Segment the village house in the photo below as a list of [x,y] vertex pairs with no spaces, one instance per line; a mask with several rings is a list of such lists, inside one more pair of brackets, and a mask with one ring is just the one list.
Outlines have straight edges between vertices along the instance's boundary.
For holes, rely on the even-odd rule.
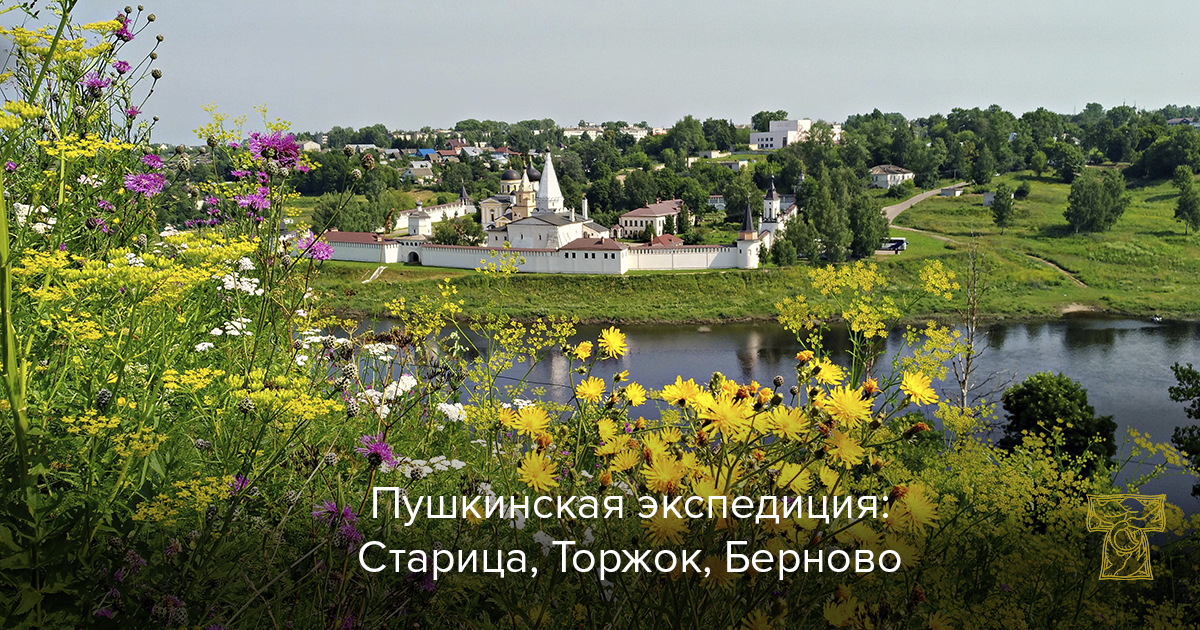
[[653,226],[654,234],[663,234],[667,218],[672,217],[677,227],[682,206],[682,201],[678,199],[664,201],[659,200],[652,204],[627,212],[620,216],[618,226],[614,226],[618,237],[631,237],[643,233],[648,227]]
[[878,188],[887,189],[900,184],[907,180],[911,180],[914,176],[913,172],[895,165],[886,164],[873,167],[868,171],[871,178],[870,188]]

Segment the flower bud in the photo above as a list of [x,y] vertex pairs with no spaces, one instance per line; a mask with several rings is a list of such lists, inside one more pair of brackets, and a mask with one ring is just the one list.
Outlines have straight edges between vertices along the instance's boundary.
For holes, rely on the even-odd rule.
[[154,51],[153,51],[149,53],[149,55],[150,59],[155,60],[158,58],[158,53]]
[[785,381],[783,377],[779,375],[774,377],[773,382],[774,387],[778,388],[783,386]]
[[363,166],[366,170],[371,170],[375,168],[376,164],[373,155],[368,153],[363,156],[361,161]]
[[133,12],[133,8],[128,5],[124,7],[124,11],[126,14],[130,14]]
[[154,68],[151,72],[151,76],[156,80],[161,79],[163,75],[162,71],[158,68]]
[[160,34],[156,36],[156,40],[161,43],[162,41],[163,43],[164,39],[163,35]]
[[72,109],[73,115],[77,118],[84,118],[86,115],[86,110],[83,106],[77,105]]
[[[186,173],[190,171],[192,166],[189,158],[186,154],[181,156],[178,162],[178,170],[181,172]],[[191,194],[191,191],[188,192]]]
[[206,139],[207,146],[215,148],[218,144],[218,141],[216,137],[210,134]]
[[347,402],[346,407],[346,413],[348,418],[353,418],[358,416],[360,412],[360,407],[359,403],[356,399],[352,399]]
[[157,19],[155,14],[149,14],[147,17],[147,21],[149,22],[153,22]]
[[930,430],[930,428],[925,422],[918,422],[907,429],[906,429],[902,435],[903,438],[910,438],[914,437],[918,434]]
[[281,171],[278,161],[272,159],[267,161],[264,169],[267,175],[274,177],[280,175]]
[[354,148],[349,145],[345,145],[343,149],[343,153],[348,157],[353,156],[354,152]]
[[237,408],[241,413],[246,414],[252,413],[255,409],[255,405],[253,401],[247,397],[243,397],[238,403]]
[[174,147],[174,151],[178,156],[178,154],[182,154],[186,151],[186,147],[183,145],[177,145]]
[[138,5],[136,9],[140,12],[144,11],[144,6],[142,5]]
[[350,175],[352,180],[361,180],[363,176],[362,170],[356,168],[351,171]]

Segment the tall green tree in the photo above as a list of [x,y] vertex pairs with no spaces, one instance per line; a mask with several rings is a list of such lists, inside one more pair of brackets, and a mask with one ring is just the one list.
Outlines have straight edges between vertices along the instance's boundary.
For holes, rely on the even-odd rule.
[[1129,196],[1125,189],[1125,180],[1120,172],[1113,170],[1105,170],[1101,176],[1092,170],[1087,170],[1073,181],[1068,198],[1068,207],[1064,212],[1064,217],[1075,232],[1100,232],[1109,230],[1125,211],[1129,203]]
[[1014,206],[1013,191],[1006,184],[1000,184],[997,188],[991,208],[994,224],[1001,229],[1002,235],[1006,228],[1012,225],[1014,218]]
[[[1190,362],[1185,366],[1175,363],[1171,368],[1178,384],[1167,388],[1171,401],[1189,403],[1185,413],[1190,420],[1200,420],[1200,373]],[[1188,454],[1189,464],[1193,471],[1200,472],[1200,425],[1192,425],[1184,427],[1175,427],[1171,442],[1178,449]],[[1200,483],[1192,486],[1192,495],[1200,498]]]
[[754,130],[760,132],[764,132],[769,131],[769,124],[771,121],[784,120],[788,120],[788,112],[783,110],[775,111],[761,111],[755,114],[751,118],[751,124]]
[[1000,446],[1011,449],[1020,445],[1025,433],[1049,433],[1056,428],[1062,431],[1064,442],[1063,449],[1066,454],[1078,457],[1088,453],[1094,458],[1084,467],[1085,475],[1095,470],[1098,463],[1109,463],[1116,452],[1115,431],[1117,425],[1111,416],[1096,416],[1095,410],[1088,402],[1087,390],[1066,375],[1040,372],[1009,388],[1000,398],[1007,417],[1007,423],[1004,428],[1005,435],[999,442]]
[[979,150],[978,154],[972,167],[972,180],[979,185],[986,185],[990,183],[994,175],[996,167],[996,162],[991,151],[985,143]]
[[850,244],[850,252],[853,257],[863,258],[873,255],[875,251],[879,249],[884,238],[888,237],[888,222],[881,205],[875,198],[861,192],[851,198],[848,209],[849,228],[852,236]]
[[848,248],[852,241],[849,218],[845,208],[834,202],[831,194],[832,184],[827,173],[822,176],[817,194],[807,210],[811,221],[821,242],[821,249],[830,262],[845,262]]
[[1194,175],[1190,167],[1186,165],[1178,165],[1175,170],[1172,180],[1172,185],[1180,191],[1175,213],[1175,219],[1184,223],[1185,227],[1185,235],[1189,229],[1194,230],[1200,229],[1200,194],[1197,190],[1194,181]]
[[1048,164],[1048,158],[1046,153],[1040,150],[1035,152],[1030,160],[1030,167],[1039,178],[1042,174],[1047,168]]

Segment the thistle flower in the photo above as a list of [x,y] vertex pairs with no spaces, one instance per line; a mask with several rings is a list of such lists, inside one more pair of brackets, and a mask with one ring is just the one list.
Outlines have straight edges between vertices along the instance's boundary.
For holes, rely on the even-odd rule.
[[132,106],[124,110],[125,115],[131,120],[135,118],[141,113],[141,110],[134,106]]
[[6,161],[4,166],[5,172],[15,172],[17,169],[17,164],[11,161]]
[[125,188],[135,193],[139,193],[143,195],[148,199],[153,197],[161,193],[166,184],[165,178],[162,174],[156,173],[144,173],[140,174],[131,174],[124,177]]
[[316,505],[312,514],[313,518],[319,522],[328,526],[332,526],[338,523],[344,523],[357,524],[358,517],[348,504],[339,509],[335,501],[328,500]]
[[391,468],[396,467],[398,463],[388,443],[384,440],[382,432],[376,434],[360,436],[359,441],[362,446],[356,448],[356,452],[364,457],[372,468],[379,467],[382,463]]

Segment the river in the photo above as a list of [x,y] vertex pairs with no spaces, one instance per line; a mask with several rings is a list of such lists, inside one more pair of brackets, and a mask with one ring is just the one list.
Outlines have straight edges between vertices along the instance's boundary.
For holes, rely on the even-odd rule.
[[[1170,401],[1167,389],[1176,382],[1170,367],[1173,362],[1200,364],[1200,322],[1153,322],[1093,317],[1069,317],[1049,322],[995,324],[986,329],[992,346],[979,358],[979,374],[1000,373],[1016,382],[1037,371],[1063,372],[1086,387],[1090,403],[1099,415],[1111,415],[1118,424],[1117,441],[1120,446],[1127,426],[1149,434],[1155,442],[1168,442],[1175,427],[1193,423],[1186,417],[1184,404]],[[702,327],[694,325],[650,325],[621,327],[628,337],[629,351],[622,359],[599,362],[593,374],[607,379],[618,370],[628,370],[632,379],[657,390],[680,375],[706,384],[715,370],[740,382],[768,383],[778,374],[794,385],[794,355],[802,348],[793,335],[775,323],[740,323]],[[562,401],[570,397],[568,365],[561,353],[554,353],[533,369],[528,381],[546,388],[546,396]],[[1200,501],[1190,495],[1193,478],[1173,474],[1143,486],[1142,493],[1164,494],[1188,513],[1200,508]],[[825,343],[838,363],[847,364],[847,341],[844,331],[829,334]],[[898,334],[890,336],[882,365],[890,366],[890,358],[903,349]],[[580,326],[575,340],[597,339],[601,326]]]

